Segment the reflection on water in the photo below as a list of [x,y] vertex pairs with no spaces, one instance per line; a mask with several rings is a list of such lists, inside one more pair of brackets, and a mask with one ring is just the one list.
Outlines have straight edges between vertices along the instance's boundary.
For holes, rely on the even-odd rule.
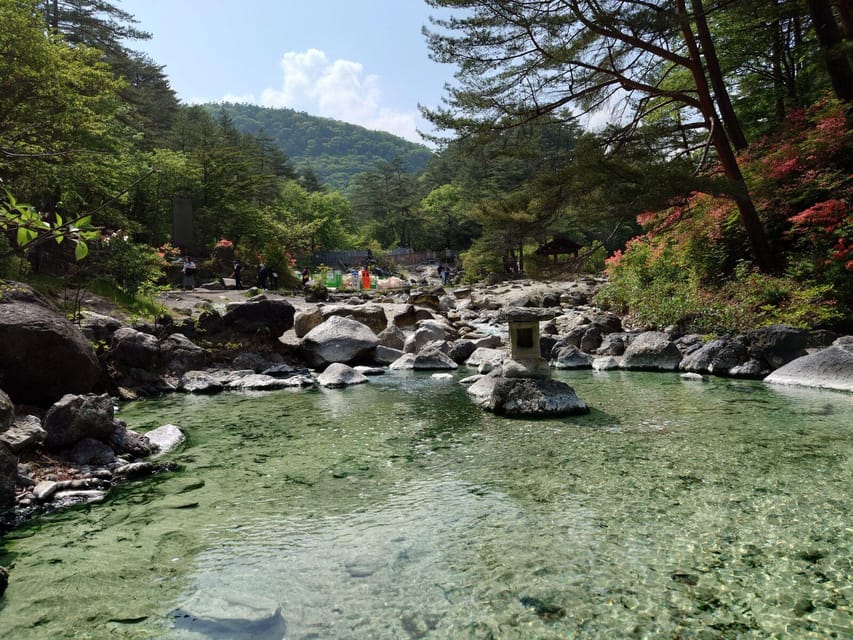
[[373,379],[370,384],[344,390],[171,397],[128,405],[121,416],[139,431],[172,421],[188,431],[188,445],[174,456],[182,471],[124,487],[106,503],[51,516],[8,536],[0,564],[13,565],[12,584],[0,606],[0,628],[12,638],[704,638],[849,638],[853,592],[851,501],[853,396],[738,381],[685,382],[672,374],[561,372],[593,409],[588,415],[556,420],[505,420],[482,412],[469,402],[462,387],[408,371]]

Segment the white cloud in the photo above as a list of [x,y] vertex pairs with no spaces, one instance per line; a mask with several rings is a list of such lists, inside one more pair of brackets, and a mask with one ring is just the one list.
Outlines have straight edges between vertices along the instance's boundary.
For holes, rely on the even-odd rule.
[[258,103],[268,107],[286,107],[363,126],[371,129],[384,130],[413,141],[422,142],[416,130],[419,113],[415,112],[401,112],[383,106],[380,77],[373,74],[367,74],[360,63],[341,59],[330,61],[324,52],[317,49],[310,49],[302,53],[288,52],[283,55],[281,62],[283,76],[281,89],[266,88],[262,93]]

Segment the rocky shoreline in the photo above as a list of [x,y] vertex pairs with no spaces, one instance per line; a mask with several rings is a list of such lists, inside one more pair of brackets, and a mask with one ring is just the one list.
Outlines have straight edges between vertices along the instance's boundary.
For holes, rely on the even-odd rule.
[[180,428],[169,424],[148,434],[137,434],[115,417],[116,402],[165,393],[214,393],[255,389],[338,387],[369,382],[369,376],[402,369],[428,370],[439,376],[463,366],[471,371],[463,380],[474,402],[487,407],[509,356],[507,327],[502,314],[508,309],[545,310],[539,343],[541,355],[553,368],[681,371],[684,377],[700,380],[709,375],[745,378],[853,392],[853,337],[781,326],[765,327],[737,336],[706,336],[625,326],[622,318],[592,306],[592,297],[602,281],[587,277],[568,282],[515,281],[476,287],[442,288],[435,274],[427,273],[424,280],[406,289],[333,295],[329,300],[311,303],[264,292],[247,298],[240,292],[212,289],[169,293],[163,300],[172,311],[151,323],[133,323],[85,310],[76,324],[67,320],[53,305],[26,285],[3,282],[0,293],[0,532],[13,528],[31,516],[71,504],[102,500],[111,487],[126,480],[175,468],[157,457],[181,444]]

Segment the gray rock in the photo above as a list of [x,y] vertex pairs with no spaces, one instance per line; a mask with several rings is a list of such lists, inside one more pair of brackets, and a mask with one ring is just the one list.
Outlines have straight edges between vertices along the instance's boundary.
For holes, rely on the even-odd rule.
[[631,370],[676,370],[681,362],[681,354],[677,347],[666,333],[654,331],[640,333],[626,349],[622,361],[623,368]]
[[81,311],[80,327],[82,332],[91,343],[109,343],[112,333],[124,326],[122,322],[115,318],[88,311]]
[[375,334],[379,334],[385,330],[388,326],[387,317],[384,310],[381,306],[374,304],[361,304],[357,305],[338,305],[322,307],[321,312],[323,320],[333,316],[338,316],[347,317],[357,321],[369,327]]
[[415,370],[427,370],[456,369],[458,366],[454,360],[448,355],[436,347],[432,346],[421,350],[416,354],[412,364]]
[[492,363],[493,365],[498,366],[505,360],[509,358],[509,354],[507,351],[483,347],[479,347],[473,352],[466,362],[467,366],[477,368],[482,364],[486,362]]
[[323,368],[335,362],[350,364],[363,360],[369,360],[378,343],[378,339],[372,330],[365,325],[350,318],[338,316],[332,316],[309,332],[302,341],[302,350],[307,363],[316,368]]
[[106,394],[100,395],[89,394],[83,395],[67,394],[47,410],[43,426],[47,434],[44,444],[47,449],[54,450],[69,448],[84,438],[89,438],[107,440],[117,427],[114,417],[114,407],[112,399]]
[[499,378],[495,375],[486,374],[488,375],[479,375],[468,387],[466,391],[475,403],[482,408],[488,408],[494,388]]
[[145,433],[144,436],[150,443],[154,452],[151,457],[156,458],[176,450],[185,440],[186,436],[178,426],[171,424],[166,424]]
[[759,379],[765,377],[769,372],[768,368],[757,360],[751,359],[744,363],[733,367],[729,371],[729,376],[734,377],[742,378]]
[[409,370],[414,369],[415,354],[411,353],[404,353],[396,360],[389,364],[389,370]]
[[720,337],[707,343],[683,357],[679,367],[685,371],[699,373],[709,373],[717,375],[728,375],[733,368],[743,365],[748,358],[746,345],[740,340],[724,337]]
[[116,458],[115,453],[111,447],[103,442],[92,438],[83,438],[76,443],[65,455],[66,459],[74,464],[81,465],[98,465],[102,466],[114,462]]
[[379,345],[402,351],[406,340],[406,335],[404,331],[395,325],[391,325],[378,334]]
[[8,449],[6,445],[0,442],[0,507],[8,507],[14,505],[17,474],[17,457]]
[[239,304],[228,309],[223,317],[223,322],[226,327],[245,333],[263,336],[276,339],[293,326],[295,309],[290,303],[282,299],[269,299],[259,296],[244,303]]
[[602,342],[596,351],[597,355],[608,356],[622,356],[626,348],[627,341],[626,338],[627,334],[621,333],[612,333],[603,335]]
[[51,499],[52,497],[61,486],[55,481],[42,480],[35,486],[32,492],[37,500],[44,501]]
[[236,376],[226,382],[225,387],[230,390],[271,390],[284,388],[289,386],[284,379],[251,372],[245,375]]
[[777,369],[764,379],[766,383],[813,387],[853,392],[853,345],[846,345],[837,341],[832,346],[817,352],[796,359]]
[[4,432],[13,424],[15,413],[15,409],[10,397],[0,388],[0,433]]
[[417,353],[429,343],[435,341],[443,341],[447,339],[447,333],[441,326],[434,324],[428,324],[420,326],[412,335],[407,337],[402,350],[407,353]]
[[368,378],[362,373],[343,363],[332,363],[319,375],[317,380],[319,385],[323,387],[332,388],[341,387],[360,384],[368,382]]
[[248,597],[235,592],[202,591],[197,592],[184,604],[170,613],[174,626],[179,632],[190,633],[191,637],[204,638],[211,640],[280,640],[286,637],[286,625],[281,613],[281,607],[275,603],[256,596]]
[[181,376],[177,389],[180,391],[188,393],[205,394],[212,394],[221,392],[224,388],[222,380],[204,371],[188,371]]
[[162,360],[169,371],[179,374],[189,370],[202,368],[208,363],[209,359],[208,353],[181,333],[175,333],[162,340],[160,344]]
[[405,354],[402,350],[394,349],[383,345],[379,345],[374,349],[373,360],[379,364],[389,365],[397,360]]
[[353,367],[356,371],[366,376],[376,376],[383,375],[387,372],[383,367],[376,367],[361,365]]
[[465,362],[469,358],[476,348],[476,347],[473,341],[466,339],[458,339],[453,342],[449,351],[448,354],[454,362],[460,364]]
[[[28,286],[17,283],[5,283],[0,289],[0,386],[16,404],[30,404],[43,407],[50,405],[67,393],[86,393],[92,390],[102,375],[100,364],[91,345],[78,327],[71,323],[48,302]],[[49,366],[45,366],[43,355],[49,357]]]
[[789,362],[806,354],[805,348],[808,337],[807,331],[783,325],[772,325],[747,332],[746,336],[749,347],[749,356],[769,365],[770,370],[780,367]]
[[621,360],[612,356],[605,356],[603,357],[598,357],[593,360],[591,364],[591,369],[598,371],[604,371],[617,369],[621,367]]
[[590,368],[594,358],[587,354],[582,352],[578,347],[572,346],[566,346],[558,351],[553,361],[554,366],[558,369],[575,369]]
[[116,428],[109,437],[107,443],[117,455],[138,458],[148,457],[152,452],[152,448],[149,441],[142,435],[132,430],[128,429],[123,422],[119,421]]
[[580,400],[572,387],[560,381],[547,379],[509,378],[498,378],[486,408],[499,415],[515,417],[557,417],[587,413],[589,408]]
[[593,325],[587,329],[582,336],[579,345],[580,350],[586,353],[596,353],[598,348],[602,343],[602,335],[601,331],[597,326]]
[[322,323],[324,319],[320,306],[315,306],[307,309],[303,309],[296,312],[294,318],[294,324],[293,328],[297,337],[302,338],[314,328]]
[[113,361],[123,366],[148,370],[158,369],[161,363],[160,352],[160,345],[158,339],[154,336],[129,327],[123,327],[113,332],[110,350],[110,356]]
[[0,442],[6,445],[14,454],[40,445],[44,442],[47,436],[46,432],[42,427],[41,421],[37,416],[29,415],[16,417],[8,430],[0,435]]

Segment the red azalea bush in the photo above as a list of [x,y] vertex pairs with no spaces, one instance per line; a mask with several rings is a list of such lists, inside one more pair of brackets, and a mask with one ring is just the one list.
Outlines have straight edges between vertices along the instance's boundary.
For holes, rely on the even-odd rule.
[[766,275],[749,266],[749,251],[733,201],[695,191],[665,210],[644,213],[636,219],[645,231],[606,261],[609,284],[598,297],[599,303],[633,313],[640,323],[659,327],[675,324],[694,330],[735,331],[776,322],[805,327],[850,325],[853,302],[853,236],[851,160],[853,156],[853,137],[842,106],[828,99],[807,110],[793,112],[777,135],[750,145],[739,161],[773,248],[782,255],[786,268],[784,274]]

